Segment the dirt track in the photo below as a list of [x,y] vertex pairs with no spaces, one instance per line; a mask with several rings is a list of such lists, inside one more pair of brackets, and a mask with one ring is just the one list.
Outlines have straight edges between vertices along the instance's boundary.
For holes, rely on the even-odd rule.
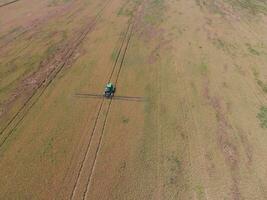
[[[171,199],[267,199],[267,153],[266,142],[267,114],[264,110],[267,105],[266,86],[267,43],[266,14],[267,6],[259,1],[252,2],[242,1],[178,0],[150,0],[130,1],[119,0],[83,1],[22,0],[0,8],[5,17],[1,19],[0,40],[0,176],[0,199]],[[95,94],[102,94],[104,85],[111,80],[117,87],[116,99],[110,100],[99,98]]]
[[1,2],[0,7],[8,6],[9,5],[17,2],[21,0],[11,0],[9,1],[4,1],[0,2],[0,4]]

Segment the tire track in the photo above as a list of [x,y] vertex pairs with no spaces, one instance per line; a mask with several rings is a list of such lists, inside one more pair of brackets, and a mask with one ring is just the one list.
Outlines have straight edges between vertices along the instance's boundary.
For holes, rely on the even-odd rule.
[[[128,32],[129,26],[128,24],[127,29],[127,30],[124,35],[123,35],[121,44],[117,47],[119,48],[115,48],[118,53],[112,68],[111,73],[109,76],[108,81],[110,82],[115,70],[115,66],[116,66],[120,56],[124,42],[125,39]],[[104,98],[102,98],[99,108],[96,113],[96,119],[95,119],[93,127],[94,127],[92,131],[93,133],[95,130],[95,128],[99,119],[99,116],[103,106],[104,100]],[[88,145],[86,147],[86,151],[84,152],[87,152],[90,147],[91,143],[91,141],[90,141],[93,136],[94,135],[92,135],[89,141]],[[64,177],[63,183],[65,182],[66,178],[69,173],[71,167],[69,167]],[[71,163],[75,162],[74,161],[75,154],[74,155],[73,153],[70,164]],[[83,159],[82,163],[85,163],[85,158],[87,157],[83,156],[84,159]],[[81,170],[79,167],[79,172],[78,174],[82,173],[81,172]],[[117,41],[118,44],[121,39],[121,38]],[[75,182],[75,186],[77,183],[77,179]],[[90,119],[86,120],[89,121],[89,120]],[[85,129],[87,129],[86,127]],[[79,176],[81,175],[77,175]]]
[[[42,81],[18,111],[1,131],[0,134],[0,148],[2,147],[9,137],[17,127],[20,124],[31,109],[38,101],[43,94],[57,76],[62,70],[71,60],[74,54],[82,42],[90,31],[92,31],[101,15],[104,10],[111,1],[112,0],[108,0],[104,5],[99,11],[94,18],[80,35],[76,40],[76,41],[71,44],[69,49],[67,49],[65,54],[62,61],[58,64],[58,66],[53,69],[48,76],[48,78]],[[8,132],[5,134],[6,130]],[[35,99],[33,98],[36,97]]]
[[[94,171],[96,162],[99,152],[102,142],[106,125],[107,124],[108,114],[110,113],[110,109],[112,104],[112,98],[109,102],[107,110],[107,114],[105,116],[104,123],[102,127],[101,134],[99,142],[97,146],[96,153],[93,162],[93,166],[90,172],[88,181],[86,185],[86,189],[84,195],[83,194],[83,199],[86,199],[88,194],[89,189],[91,181],[92,175]],[[134,25],[132,23],[131,27],[130,34],[126,44],[125,50],[124,50],[122,59],[120,65],[119,70],[116,77],[115,84],[116,86],[121,72],[121,71],[125,58],[129,45],[131,38],[132,38],[133,30]]]
[[[97,116],[95,121],[94,124],[92,132],[91,138],[86,149],[85,155],[83,159],[82,163],[79,169],[78,178],[76,180],[73,191],[72,190],[71,199],[72,199],[76,190],[78,182],[79,181],[82,170],[87,156],[88,155],[94,133],[96,129],[97,123],[99,121],[99,117],[104,103],[104,97],[103,97],[100,104],[99,108],[97,112]],[[109,77],[108,82],[110,82],[113,75],[115,71],[115,69],[117,65],[119,58],[121,54],[122,49],[124,45],[125,41],[126,38],[129,30],[130,24],[128,27],[125,35],[121,45],[119,51],[112,69],[111,73]]]
[[22,0],[14,0],[9,2],[8,2],[0,5],[0,8],[3,7],[7,6],[11,4],[13,4]]
[[[123,50],[123,56],[122,60],[119,65],[119,69],[114,83],[117,84],[119,75],[121,70],[122,66],[126,53],[133,28],[133,22],[130,22],[128,26],[122,42],[120,47],[114,64],[111,73],[109,77],[108,82],[110,82],[112,78],[119,60]],[[105,99],[104,96],[102,99],[97,113],[97,117],[94,123],[93,129],[91,133],[91,137],[88,144],[86,148],[85,154],[83,158],[82,163],[79,169],[78,175],[74,185],[74,187],[71,194],[71,199],[73,199],[77,190],[79,181],[81,177],[82,171],[84,167],[86,160],[86,159],[89,155],[90,149],[92,142],[92,138],[94,137],[96,129],[98,123],[100,118],[99,117],[102,110]],[[107,119],[108,114],[111,106],[112,99],[110,99],[109,102],[105,117],[103,127],[100,136],[99,144],[101,143],[103,134],[102,132],[105,126]],[[99,150],[99,146],[98,144],[95,156],[93,161],[93,165],[94,165],[98,150]],[[125,44],[126,41],[126,47],[124,51],[123,48]],[[127,41],[127,37],[129,34],[130,31],[130,35],[128,39]],[[91,170],[90,174],[93,172]],[[89,177],[90,180],[90,175]]]

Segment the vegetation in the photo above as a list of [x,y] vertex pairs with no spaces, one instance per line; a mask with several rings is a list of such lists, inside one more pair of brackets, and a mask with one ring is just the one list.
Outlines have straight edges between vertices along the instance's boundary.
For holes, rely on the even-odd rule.
[[260,126],[263,128],[267,128],[267,107],[265,106],[261,106],[259,113],[258,112],[257,117],[260,121]]
[[163,18],[164,4],[163,0],[152,0],[151,4],[150,5],[147,9],[147,12],[144,18],[145,22],[152,25],[159,25],[162,21],[163,23]]
[[251,44],[247,43],[246,44],[247,47],[249,52],[254,55],[259,56],[260,54],[259,50],[258,52],[255,48],[253,48]]
[[263,92],[267,93],[267,83],[265,83],[261,80],[259,78],[259,72],[255,70],[257,69],[254,69],[253,73],[257,83],[259,85]]
[[195,188],[196,193],[197,195],[197,199],[199,200],[206,199],[205,196],[204,190],[203,186],[199,185],[198,184]]
[[70,1],[71,0],[52,0],[49,4],[48,6],[56,6],[62,3],[66,3]]
[[267,2],[262,0],[232,0],[228,0],[228,2],[234,6],[234,7],[243,9],[250,13],[251,14],[259,14],[259,13],[263,14],[267,14]]
[[206,75],[208,71],[208,65],[206,63],[202,62],[199,66],[200,73],[203,75]]

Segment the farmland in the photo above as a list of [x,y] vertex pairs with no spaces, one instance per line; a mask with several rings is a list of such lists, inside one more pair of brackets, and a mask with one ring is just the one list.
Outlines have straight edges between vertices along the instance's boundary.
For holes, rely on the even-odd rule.
[[[267,36],[267,2],[258,0],[103,0],[18,0],[0,0],[0,183],[0,199],[35,199],[142,200],[167,200],[180,199],[184,200],[267,199]],[[107,82],[113,82],[116,86],[115,97],[110,99],[100,97]]]

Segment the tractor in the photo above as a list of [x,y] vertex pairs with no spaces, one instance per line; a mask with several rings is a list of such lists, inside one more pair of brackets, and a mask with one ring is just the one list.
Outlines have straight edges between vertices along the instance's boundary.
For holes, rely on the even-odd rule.
[[105,88],[104,95],[104,97],[108,98],[112,98],[114,95],[116,88],[112,83],[108,83]]

